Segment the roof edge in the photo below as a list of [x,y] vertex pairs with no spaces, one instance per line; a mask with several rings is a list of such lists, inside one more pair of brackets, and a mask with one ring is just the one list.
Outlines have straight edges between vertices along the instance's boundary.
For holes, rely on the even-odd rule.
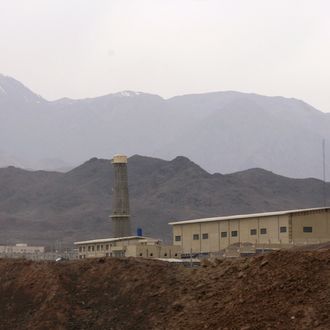
[[87,244],[97,243],[110,242],[120,241],[124,240],[139,239],[153,239],[153,238],[141,236],[129,236],[125,237],[107,238],[96,239],[84,241],[80,241],[74,242],[74,245]]
[[204,218],[187,220],[179,221],[174,221],[167,223],[170,225],[175,225],[186,224],[204,222],[210,222],[221,221],[239,219],[246,219],[254,217],[267,217],[279,215],[294,214],[294,213],[305,212],[323,210],[330,210],[329,206],[325,207],[311,208],[303,209],[289,210],[259,213],[255,213],[236,215],[222,216],[218,217]]

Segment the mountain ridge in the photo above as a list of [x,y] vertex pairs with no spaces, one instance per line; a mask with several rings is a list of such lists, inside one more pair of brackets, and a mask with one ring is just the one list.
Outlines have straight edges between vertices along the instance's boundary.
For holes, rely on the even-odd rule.
[[[145,235],[171,241],[171,230],[167,222],[177,220],[250,213],[323,206],[323,182],[316,179],[292,179],[260,169],[255,169],[229,174],[209,173],[185,157],[177,157],[170,161],[135,155],[128,159],[128,173],[133,234],[137,227],[143,228]],[[0,223],[2,230],[0,234],[0,244],[25,242],[33,244],[51,245],[57,240],[62,240],[64,245],[70,245],[74,241],[111,236],[111,222],[109,218],[111,211],[112,187],[112,165],[109,159],[93,158],[66,173],[39,171],[28,171],[12,167],[0,169]],[[326,183],[327,195],[330,196],[330,183]]]
[[[184,155],[210,172],[230,173],[254,167],[265,168],[279,174],[291,177],[311,177],[322,178],[322,140],[326,139],[326,165],[330,163],[330,116],[297,99],[291,98],[262,96],[254,93],[245,93],[230,91],[182,95],[166,99],[156,95],[139,92],[125,91],[92,98],[74,100],[66,98],[55,101],[47,101],[35,95],[26,99],[26,91],[20,96],[20,86],[16,93],[12,92],[13,97],[8,98],[0,97],[0,150],[11,157],[0,158],[1,166],[10,165],[9,159],[19,159],[25,168],[43,169],[47,167],[51,169],[72,167],[93,156],[104,158],[119,151],[130,156],[136,154],[144,154],[168,160],[178,155]],[[327,178],[330,175],[327,167]],[[50,160],[54,160],[53,167]]]
[[94,99],[106,97],[111,96],[126,96],[143,95],[156,96],[162,99],[167,101],[184,97],[188,97],[209,96],[226,93],[227,94],[235,94],[249,96],[254,96],[275,99],[279,99],[295,101],[300,102],[305,105],[319,112],[324,113],[328,113],[321,110],[312,107],[307,103],[304,100],[293,97],[287,97],[279,95],[267,95],[251,92],[245,92],[233,90],[214,91],[195,93],[180,94],[165,98],[160,95],[141,91],[125,90],[114,92],[98,95],[79,98],[73,98],[68,96],[64,96],[58,99],[53,100],[49,100],[34,92],[24,84],[18,80],[9,75],[4,74],[0,72],[0,81],[11,81],[20,86],[25,90],[35,95],[45,101],[49,103],[54,103],[58,102],[62,100],[75,101],[81,101]]

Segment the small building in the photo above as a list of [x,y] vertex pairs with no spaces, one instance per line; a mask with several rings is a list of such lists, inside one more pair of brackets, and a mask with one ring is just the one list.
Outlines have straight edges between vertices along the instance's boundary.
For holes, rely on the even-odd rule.
[[41,246],[28,246],[27,244],[23,243],[18,243],[20,244],[12,245],[0,245],[0,254],[26,254],[45,253],[45,247]]
[[330,207],[323,208],[315,208],[273,212],[228,216],[216,217],[174,222],[169,223],[173,228],[173,244],[181,248],[183,254],[196,253],[207,254],[220,252],[234,244],[239,245],[243,243],[250,243],[257,247],[261,247],[278,248],[302,244],[315,244],[330,241]]
[[169,245],[163,245],[160,240],[156,240],[151,238],[139,236],[131,236],[127,237],[98,239],[78,242],[73,243],[78,247],[78,259],[101,257],[133,257],[156,258],[179,258],[181,247]]

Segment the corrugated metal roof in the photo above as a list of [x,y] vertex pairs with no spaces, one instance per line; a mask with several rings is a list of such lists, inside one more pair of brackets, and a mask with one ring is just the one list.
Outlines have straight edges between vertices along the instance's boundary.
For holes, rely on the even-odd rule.
[[125,240],[142,239],[151,239],[151,238],[140,236],[130,236],[126,237],[108,238],[101,239],[97,239],[85,241],[74,242],[75,245],[84,244],[102,243],[114,242],[119,241]]
[[205,222],[223,221],[227,220],[244,219],[259,217],[266,217],[283,215],[304,212],[322,210],[329,210],[330,208],[330,207],[320,207],[320,208],[298,209],[294,210],[278,211],[274,212],[256,213],[250,214],[236,215],[226,216],[207,218],[196,219],[173,222],[170,222],[169,225],[176,225],[187,224]]

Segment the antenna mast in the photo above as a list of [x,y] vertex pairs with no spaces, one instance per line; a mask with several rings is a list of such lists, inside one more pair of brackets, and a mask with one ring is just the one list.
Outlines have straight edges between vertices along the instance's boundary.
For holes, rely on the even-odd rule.
[[323,161],[323,202],[325,208],[326,206],[327,201],[326,190],[326,160],[325,143],[325,139],[323,139],[322,142]]

